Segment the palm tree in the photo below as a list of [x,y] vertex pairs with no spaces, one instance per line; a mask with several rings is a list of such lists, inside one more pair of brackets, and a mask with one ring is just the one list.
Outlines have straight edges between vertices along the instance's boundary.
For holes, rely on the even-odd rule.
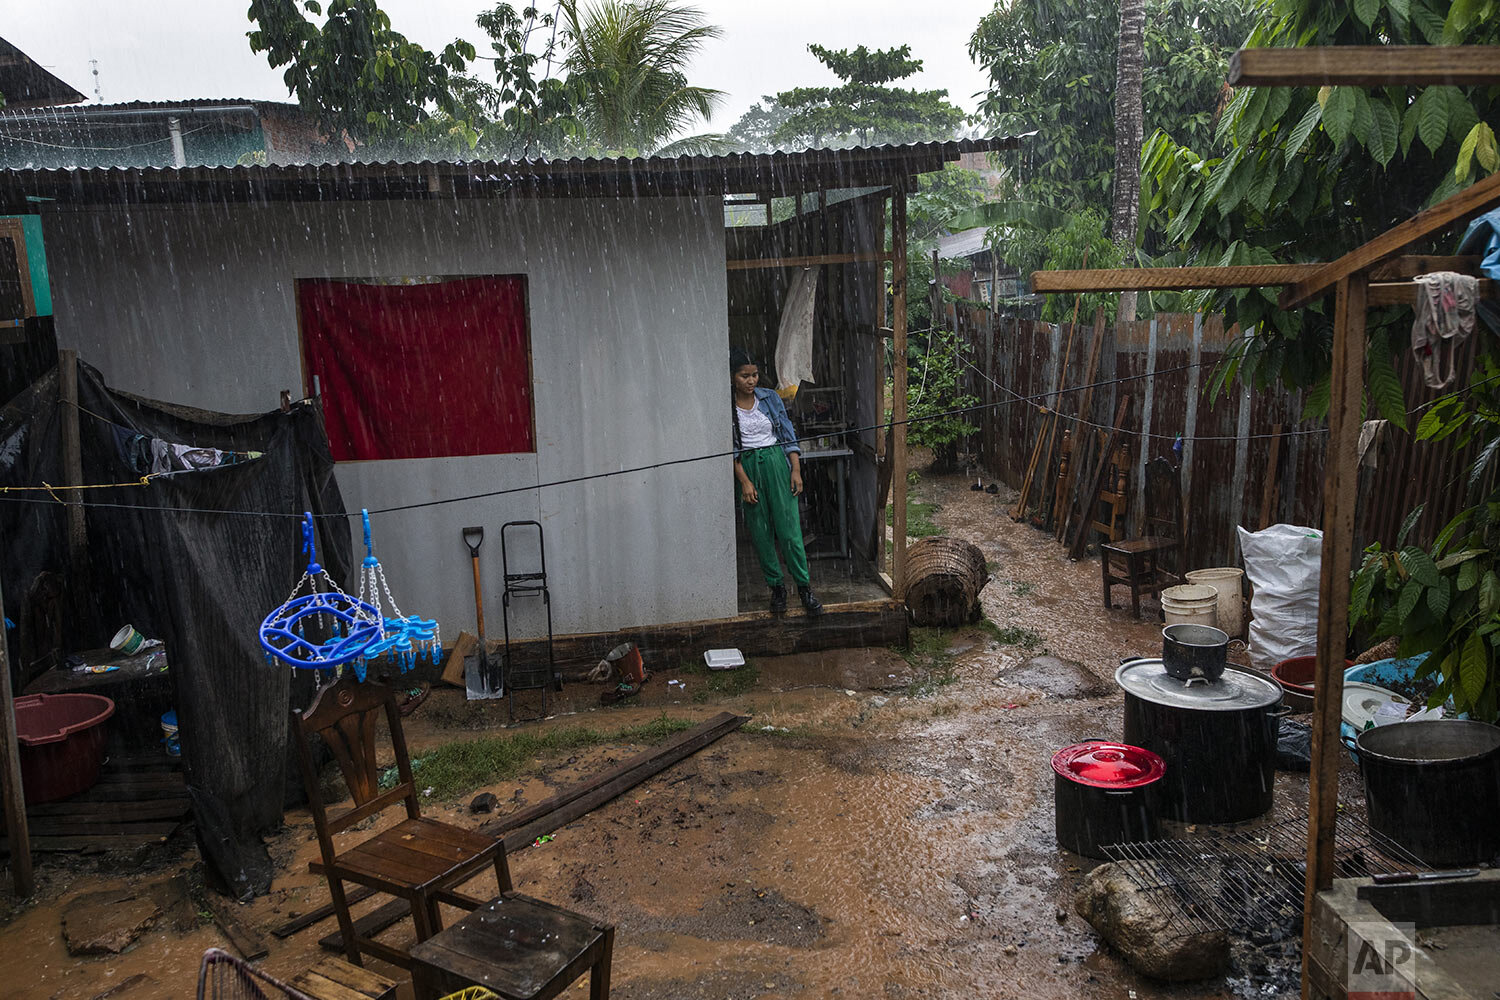
[[577,112],[591,144],[606,150],[643,153],[686,152],[712,147],[722,137],[701,135],[669,142],[676,135],[699,119],[707,120],[724,96],[722,91],[688,85],[684,70],[703,43],[722,34],[719,27],[704,23],[702,11],[665,0],[596,0],[582,7],[579,0],[560,0],[561,20],[568,50],[564,65],[582,100]]
[[[1121,0],[1117,69],[1115,120],[1115,143],[1116,163],[1110,238],[1121,250],[1127,267],[1135,258],[1140,190],[1140,164],[1143,133],[1143,82],[1145,0]],[[1136,293],[1126,292],[1121,297],[1118,319],[1128,321],[1135,319]]]

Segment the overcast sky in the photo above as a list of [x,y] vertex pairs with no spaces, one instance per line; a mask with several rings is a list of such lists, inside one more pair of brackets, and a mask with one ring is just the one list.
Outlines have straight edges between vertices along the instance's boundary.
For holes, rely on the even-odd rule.
[[[90,60],[98,60],[99,86],[105,102],[216,97],[288,99],[279,74],[247,46],[246,0],[50,0],[46,3],[10,3],[0,34],[92,100],[95,88]],[[728,96],[712,124],[715,130],[727,129],[760,96],[796,86],[832,83],[836,79],[806,51],[809,41],[832,47],[911,45],[913,56],[924,61],[924,71],[913,81],[920,87],[946,89],[952,101],[969,112],[975,109],[974,94],[984,88],[985,76],[967,57],[967,42],[979,18],[994,5],[992,0],[953,0],[934,6],[888,0],[698,0],[709,21],[724,28],[722,37],[707,46],[689,75],[692,83],[724,90]],[[395,29],[431,49],[460,36],[474,43],[484,53],[474,15],[490,6],[482,0],[383,0]]]

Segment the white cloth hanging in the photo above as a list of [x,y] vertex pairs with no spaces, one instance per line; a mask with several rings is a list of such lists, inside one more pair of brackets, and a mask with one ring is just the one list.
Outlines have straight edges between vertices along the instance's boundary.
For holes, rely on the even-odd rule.
[[801,268],[793,278],[781,313],[775,356],[775,364],[779,390],[794,389],[803,382],[814,382],[812,362],[812,342],[819,271],[809,268]]
[[1471,276],[1445,271],[1417,276],[1416,316],[1411,339],[1413,353],[1422,370],[1425,383],[1431,389],[1443,389],[1456,379],[1455,355],[1458,347],[1473,331],[1475,319],[1477,280]]

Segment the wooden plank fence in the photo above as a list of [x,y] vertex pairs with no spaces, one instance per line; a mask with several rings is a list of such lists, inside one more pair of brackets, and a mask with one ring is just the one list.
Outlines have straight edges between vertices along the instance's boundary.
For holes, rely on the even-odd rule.
[[[1186,563],[1189,568],[1239,564],[1237,524],[1256,530],[1276,521],[1319,527],[1327,420],[1302,421],[1303,393],[1276,388],[1258,391],[1236,382],[1212,400],[1207,390],[1213,373],[1239,328],[1225,329],[1222,316],[1167,314],[1106,329],[1090,414],[1077,414],[1093,326],[1081,316],[1061,386],[1062,346],[1068,342],[1068,325],[1013,319],[975,310],[948,314],[973,349],[967,387],[988,407],[977,414],[978,433],[969,446],[991,477],[1018,488],[1044,420],[1040,405],[1050,405],[1059,387],[1060,428],[1093,433],[1079,419],[1107,428],[1123,391],[1135,400],[1123,434],[1129,451],[1128,520],[1132,533],[1140,529],[1144,504],[1144,471],[1150,460],[1163,455],[1179,465],[1183,491]],[[1427,508],[1412,537],[1425,545],[1464,504],[1464,475],[1476,448],[1457,455],[1445,444],[1419,443],[1391,427],[1377,451],[1378,468],[1363,468],[1358,530],[1360,546],[1375,540],[1391,546],[1408,511],[1423,503]],[[1442,394],[1424,387],[1417,365],[1407,356],[1396,365],[1412,410]],[[1445,392],[1467,385],[1473,355],[1472,338],[1460,360],[1460,379]],[[1270,498],[1269,519],[1261,520],[1266,499]],[[1407,418],[1414,430],[1420,412]]]

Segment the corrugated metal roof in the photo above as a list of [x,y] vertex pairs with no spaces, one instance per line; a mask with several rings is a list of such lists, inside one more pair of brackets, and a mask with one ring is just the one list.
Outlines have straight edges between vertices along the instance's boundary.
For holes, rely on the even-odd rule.
[[947,259],[958,259],[970,257],[986,250],[986,237],[988,233],[988,227],[977,227],[938,238],[937,247],[940,257]]
[[778,194],[899,183],[909,177],[939,169],[962,154],[1019,147],[1020,137],[992,138],[757,154],[741,153],[671,157],[534,159],[490,161],[345,162],[250,166],[15,169],[0,170],[0,207],[40,199],[76,203],[365,199],[429,197],[490,197],[517,194],[615,197],[750,192]]
[[62,119],[85,118],[91,115],[118,115],[136,112],[155,113],[170,111],[189,113],[235,107],[271,107],[284,110],[301,111],[297,103],[247,98],[188,98],[174,101],[138,101],[114,103],[51,105],[40,107],[13,108],[9,106],[0,109],[0,119],[13,118],[35,119],[45,117]]

